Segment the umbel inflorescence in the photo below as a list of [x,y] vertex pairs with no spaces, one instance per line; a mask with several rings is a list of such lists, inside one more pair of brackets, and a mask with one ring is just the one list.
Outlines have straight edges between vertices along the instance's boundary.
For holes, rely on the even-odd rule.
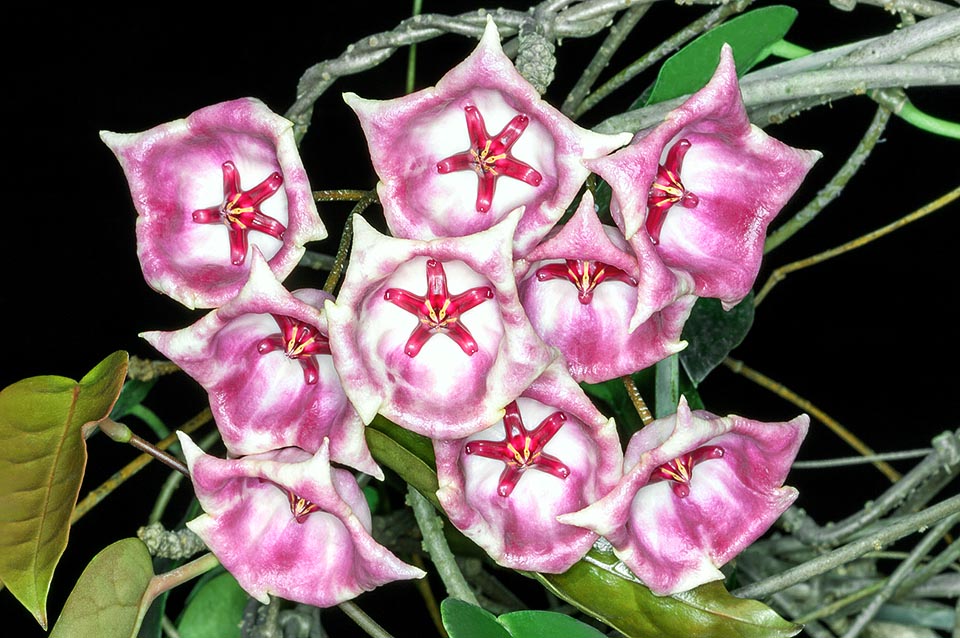
[[[370,537],[371,514],[356,480],[358,472],[384,477],[365,442],[364,429],[378,414],[433,441],[441,505],[448,519],[503,567],[560,573],[581,559],[602,534],[631,571],[658,595],[673,594],[722,577],[719,568],[766,531],[798,495],[783,483],[807,429],[807,416],[776,424],[691,410],[682,399],[675,414],[643,427],[623,450],[614,421],[600,412],[579,386],[631,374],[685,348],[680,333],[697,297],[714,297],[728,309],[746,297],[757,275],[766,227],[798,187],[820,153],[788,147],[749,123],[740,95],[731,51],[724,47],[714,78],[655,127],[635,134],[602,135],[581,128],[543,101],[502,52],[496,27],[491,20],[477,49],[432,87],[395,100],[373,101],[345,94],[366,135],[389,234],[382,234],[357,215],[349,264],[337,297],[316,289],[289,291],[282,285],[309,243],[326,237],[288,122],[251,97],[211,106],[182,119],[136,135],[102,134],[127,174],[137,212],[138,253],[148,285],[188,306],[212,309],[194,325],[175,332],[146,332],[142,336],[204,387],[230,458],[208,456],[181,434],[193,485],[205,514],[188,523],[248,593],[264,602],[271,595],[320,606],[331,606],[393,580],[423,577]],[[611,225],[603,225],[585,181],[592,172],[612,186]]]

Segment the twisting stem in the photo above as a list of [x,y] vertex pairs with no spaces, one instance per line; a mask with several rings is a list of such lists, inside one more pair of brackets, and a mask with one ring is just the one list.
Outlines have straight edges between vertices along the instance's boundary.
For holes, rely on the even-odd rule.
[[[71,518],[71,524],[75,523],[94,507],[106,498],[114,490],[149,464],[155,458],[149,454],[141,454],[98,487],[92,491],[81,501],[77,505]],[[206,408],[178,429],[188,434],[209,422],[213,418],[210,409]],[[165,450],[178,441],[175,433],[157,443],[156,447],[161,450]]]
[[603,70],[607,67],[612,56],[620,47],[642,17],[649,9],[651,5],[638,5],[627,10],[618,23],[612,26],[608,35],[579,79],[562,104],[561,111],[569,117],[576,111]]
[[900,563],[886,581],[882,588],[851,624],[843,638],[856,638],[871,620],[875,617],[881,606],[895,594],[898,589],[908,578],[918,564],[940,540],[960,517],[960,514],[954,514],[941,521],[929,532],[925,535],[906,559]]
[[960,494],[914,514],[890,520],[884,527],[859,539],[819,557],[775,575],[731,592],[733,595],[744,598],[762,598],[822,574],[856,559],[935,522],[960,512]]
[[928,455],[932,450],[928,448],[915,450],[907,450],[898,452],[882,453],[869,456],[861,456],[833,459],[802,461],[797,461],[792,464],[792,469],[822,469],[872,463],[878,461],[889,461],[910,459]]
[[731,15],[740,12],[750,4],[753,0],[738,0],[735,2],[725,3],[682,29],[642,56],[582,100],[579,105],[573,112],[572,119],[577,119],[608,96],[638,75],[700,34],[717,25]]
[[835,175],[818,193],[815,198],[783,225],[768,235],[764,247],[764,253],[768,253],[785,241],[811,221],[830,203],[839,196],[845,186],[857,173],[871,153],[885,129],[890,118],[890,111],[880,106],[876,112],[870,125],[854,151]]
[[622,380],[628,394],[643,425],[647,425],[652,422],[654,418],[638,390],[631,375],[624,375]]
[[[745,365],[742,361],[728,357],[722,362],[732,371],[745,377],[792,403],[812,415],[823,423],[840,438],[847,443],[860,454],[867,456],[875,456],[876,452],[869,447],[837,421],[808,401],[779,383]],[[877,461],[872,464],[893,482],[899,480],[901,476],[894,468],[884,461]]]
[[758,294],[754,297],[754,304],[758,306],[774,286],[788,274],[825,261],[843,253],[865,245],[925,216],[940,209],[960,197],[960,186],[894,222],[834,248],[778,268],[771,274]]
[[795,540],[811,546],[819,547],[836,546],[892,510],[912,512],[923,506],[942,486],[940,479],[949,479],[960,466],[960,438],[957,434],[946,431],[933,438],[934,450],[876,499],[866,504],[862,510],[840,521],[821,527],[798,508],[790,508],[781,519],[782,526],[790,532]]
[[358,607],[355,603],[348,601],[339,604],[338,607],[372,638],[393,638],[392,635]]
[[354,214],[362,214],[368,206],[377,201],[376,191],[366,191],[354,207],[349,215],[347,216],[337,253],[323,289],[326,292],[332,294],[337,285],[349,255],[352,238],[352,220]]
[[457,565],[456,560],[443,536],[442,523],[434,510],[433,505],[412,486],[408,486],[408,493],[407,500],[412,508],[423,537],[424,547],[436,567],[441,579],[446,587],[449,595],[474,605],[480,604]]

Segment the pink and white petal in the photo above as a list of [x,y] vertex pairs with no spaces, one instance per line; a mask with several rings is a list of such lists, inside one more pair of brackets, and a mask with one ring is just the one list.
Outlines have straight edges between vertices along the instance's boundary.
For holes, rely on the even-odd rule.
[[[589,173],[582,160],[600,157],[629,142],[630,134],[602,135],[580,128],[544,101],[502,52],[495,23],[489,17],[483,37],[474,52],[437,82],[436,86],[391,101],[371,101],[346,93],[345,100],[356,111],[367,138],[373,165],[382,182],[377,188],[391,232],[396,236],[420,239],[471,234],[489,228],[519,206],[526,210],[514,238],[516,255],[522,255],[549,231],[572,201]],[[478,177],[472,170],[440,174],[437,169],[438,162],[472,148],[464,108],[475,107],[482,115],[487,133],[493,137],[519,115],[526,115],[530,121],[509,150],[513,157],[537,170],[542,179],[536,187],[519,179],[496,179],[496,189],[490,210],[479,214],[476,208]]]
[[138,256],[148,285],[190,307],[217,307],[236,295],[248,277],[249,263],[238,266],[231,264],[228,231],[224,224],[196,224],[193,212],[215,206],[224,200],[224,162],[233,162],[246,190],[277,171],[283,178],[282,187],[262,202],[262,212],[286,227],[282,240],[261,232],[249,234],[249,244],[262,250],[277,278],[285,279],[302,256],[306,242],[324,239],[328,234],[317,213],[311,189],[293,138],[292,124],[252,97],[209,106],[183,118],[134,135],[101,131],[101,139],[116,155],[127,177],[137,214]]
[[558,361],[553,364],[516,401],[517,412],[532,431],[537,424],[542,424],[559,410],[565,415],[564,422],[543,447],[534,451],[558,459],[570,473],[563,478],[533,466],[523,470],[510,493],[504,497],[500,492],[505,464],[500,460],[466,452],[466,444],[479,441],[504,440],[503,421],[463,440],[434,442],[440,487],[437,494],[451,522],[487,552],[498,564],[515,569],[560,574],[582,557],[597,538],[591,530],[559,523],[556,516],[574,511],[599,498],[612,488],[620,476],[622,454],[614,423],[599,413]]
[[[492,228],[471,236],[423,241],[399,239],[381,235],[358,216],[354,220],[354,247],[337,303],[326,303],[333,357],[347,394],[366,424],[379,412],[402,426],[433,438],[458,438],[482,429],[502,416],[502,407],[545,368],[556,354],[534,333],[518,300],[512,267],[509,242],[521,211],[516,211]],[[404,351],[414,331],[422,325],[414,314],[385,299],[387,290],[404,290],[416,295],[426,293],[425,265],[430,259],[442,263],[453,296],[478,287],[488,287],[493,296],[464,312],[462,324],[468,328],[479,346],[472,356],[441,330],[432,335],[414,356]]]
[[[266,604],[271,594],[290,600],[323,607],[336,605],[391,581],[423,577],[425,572],[404,563],[370,537],[370,515],[360,488],[349,472],[330,468],[326,444],[314,456],[294,448],[229,460],[204,455],[185,434],[178,433],[204,514],[188,523],[249,594]],[[292,512],[289,493],[309,502],[315,509],[299,522]]]

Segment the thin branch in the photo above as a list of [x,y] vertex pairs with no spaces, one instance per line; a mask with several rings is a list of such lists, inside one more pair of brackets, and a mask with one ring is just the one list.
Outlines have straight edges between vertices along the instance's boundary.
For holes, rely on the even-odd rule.
[[479,605],[477,599],[456,563],[456,559],[450,550],[443,535],[442,522],[437,515],[431,503],[412,486],[408,486],[407,500],[412,508],[423,537],[423,544],[447,589],[448,595],[474,605]]
[[611,58],[630,34],[636,25],[649,9],[651,5],[638,5],[627,10],[618,22],[611,27],[609,33],[580,77],[561,106],[561,111],[570,118],[589,92],[594,83],[602,72],[609,64]]
[[781,526],[792,533],[793,540],[812,546],[821,547],[837,545],[891,511],[912,513],[927,503],[943,486],[940,477],[948,478],[960,468],[960,435],[946,431],[933,438],[933,451],[876,499],[866,504],[862,510],[840,521],[821,527],[801,510],[794,507],[786,511],[780,521]]
[[582,100],[573,112],[572,119],[577,119],[608,96],[638,75],[672,53],[697,36],[722,22],[728,17],[743,10],[753,0],[738,0],[720,6],[688,25],[665,40],[656,47],[639,58]]
[[377,201],[376,191],[368,191],[356,204],[346,219],[338,250],[323,289],[326,292],[332,294],[339,280],[348,258],[352,239],[352,224],[353,216],[362,214],[371,204]]
[[[779,383],[745,365],[742,361],[728,357],[722,362],[732,371],[745,377],[774,393],[812,415],[824,424],[840,438],[860,454],[874,457],[877,453],[837,421],[808,401]],[[877,461],[872,464],[892,482],[898,481],[902,475],[885,461]]]
[[355,603],[348,601],[339,604],[338,607],[372,638],[393,638],[392,635],[358,607]]
[[[149,454],[141,454],[95,489],[88,493],[86,497],[76,505],[71,520],[71,524],[75,523],[127,480],[136,474],[150,463],[155,458]],[[212,415],[210,409],[206,408],[182,426],[179,430],[189,434],[212,420]],[[175,433],[158,442],[156,447],[161,450],[165,450],[178,441]]]
[[882,528],[846,545],[796,567],[731,592],[733,595],[744,598],[762,598],[832,570],[904,537],[945,518],[960,513],[960,495],[956,495],[918,513],[891,520]]
[[759,305],[777,283],[781,281],[790,273],[821,263],[846,252],[861,247],[927,215],[940,209],[960,197],[960,186],[951,191],[892,223],[831,249],[801,260],[796,261],[780,267],[773,271],[758,294],[754,297],[754,305]]
[[631,375],[624,375],[622,380],[629,397],[643,425],[647,425],[652,422],[654,418],[636,386]]
[[[309,127],[314,103],[338,78],[371,69],[390,57],[398,48],[426,41],[448,32],[478,38],[482,35],[488,12],[481,10],[465,13],[455,17],[438,14],[421,14],[404,20],[393,30],[368,36],[348,46],[339,57],[310,66],[302,75],[297,85],[297,99],[285,113],[285,117],[293,122],[295,139],[300,142]],[[556,14],[553,25],[544,25],[553,38],[576,37],[588,37],[603,29],[615,13],[640,2],[649,3],[657,0],[589,0]],[[502,37],[515,35],[523,22],[529,18],[529,13],[498,8],[490,13],[494,18]],[[542,5],[547,8],[564,4],[549,0]]]
[[890,118],[890,111],[880,106],[876,112],[867,130],[854,151],[848,158],[840,169],[806,206],[797,213],[787,222],[768,235],[764,247],[765,254],[771,251],[789,238],[811,221],[830,203],[839,196],[845,186],[857,173],[871,153],[885,129]]
[[861,456],[833,459],[802,461],[794,462],[791,467],[794,469],[825,469],[829,468],[850,466],[881,461],[890,461],[912,459],[928,455],[932,451],[929,447],[924,449],[910,450],[895,452],[883,453],[867,456]]
[[939,522],[932,530],[925,535],[911,552],[907,559],[901,562],[886,581],[882,588],[851,624],[843,638],[857,638],[869,622],[873,620],[882,605],[896,593],[901,584],[905,582],[919,563],[942,538],[960,517],[959,513],[948,517]]
[[[741,80],[740,86],[744,104],[749,107],[808,97],[820,97],[829,94],[833,99],[863,94],[872,89],[909,86],[948,86],[960,85],[960,68],[951,65],[932,64],[896,63],[825,69],[811,71],[790,77],[773,80],[751,81],[749,74]],[[608,118],[593,129],[597,132],[610,133],[622,131],[634,132],[659,123],[669,112],[683,103],[687,96],[674,99]]]

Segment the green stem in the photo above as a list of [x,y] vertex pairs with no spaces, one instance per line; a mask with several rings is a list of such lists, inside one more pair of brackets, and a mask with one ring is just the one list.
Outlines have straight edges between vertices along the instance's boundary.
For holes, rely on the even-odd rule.
[[218,560],[211,552],[166,573],[157,575],[152,578],[143,599],[149,601],[154,599],[162,593],[201,575],[211,570],[220,564]]
[[779,57],[786,59],[794,59],[815,53],[813,50],[791,43],[782,39],[768,47],[767,53]]
[[354,602],[342,602],[338,607],[372,638],[393,638],[392,635],[358,607]]
[[679,389],[679,356],[675,354],[657,363],[655,367],[655,409],[657,418],[662,418],[674,414],[678,404],[680,394]]
[[[406,80],[406,93],[409,94],[413,92],[415,87],[416,61],[417,45],[416,43],[409,45],[407,71]],[[422,8],[422,0],[413,0],[412,16],[420,15]]]
[[939,118],[928,114],[922,111],[915,106],[908,100],[903,105],[900,111],[895,114],[901,118],[916,127],[931,133],[954,139],[960,140],[960,123]]
[[[172,472],[165,481],[160,491],[150,515],[148,519],[148,525],[160,521],[174,493],[186,475],[180,472]],[[200,441],[199,447],[206,451],[221,439],[219,431],[215,429]]]
[[169,429],[156,413],[142,404],[138,404],[129,410],[130,414],[142,420],[154,433],[158,439],[166,438],[170,433]]
[[413,487],[408,485],[408,493],[407,500],[412,508],[423,537],[423,545],[434,564],[450,596],[475,605],[479,606],[479,602],[470,588],[458,566],[456,560],[447,543],[442,530],[442,522],[436,514],[432,504]]

